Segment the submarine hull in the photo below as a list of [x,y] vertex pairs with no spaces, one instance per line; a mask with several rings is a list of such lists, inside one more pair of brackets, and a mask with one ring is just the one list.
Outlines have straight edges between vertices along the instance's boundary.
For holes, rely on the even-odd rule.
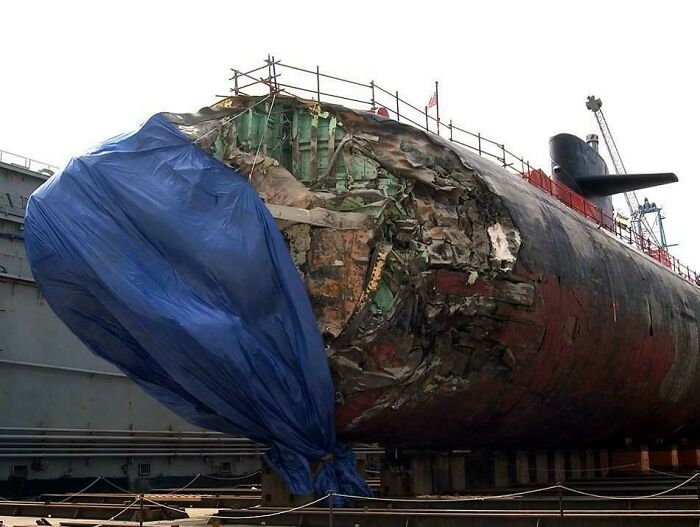
[[[538,448],[610,445],[632,437],[635,441],[696,436],[700,405],[699,288],[515,175],[444,138],[379,116],[336,106],[281,98],[275,113],[251,108],[250,101],[232,96],[204,114],[173,119],[191,134],[208,137],[202,146],[250,177],[278,221],[306,287],[324,337],[336,388],[336,425],[341,438],[415,448]],[[287,114],[260,136],[254,119]],[[220,124],[248,107],[251,118],[244,123]],[[265,155],[252,157],[259,138]],[[284,123],[295,123],[287,135]]]

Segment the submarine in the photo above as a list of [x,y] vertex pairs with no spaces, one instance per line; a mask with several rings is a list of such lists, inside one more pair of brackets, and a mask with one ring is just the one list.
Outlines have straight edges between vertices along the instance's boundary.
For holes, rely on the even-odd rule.
[[[244,202],[267,211],[276,242],[295,281],[295,300],[309,306],[303,328],[314,337],[314,372],[331,371],[325,404],[334,412],[323,413],[341,440],[425,450],[606,448],[624,442],[696,438],[700,415],[698,314],[700,310],[699,285],[620,237],[612,225],[612,194],[677,181],[674,174],[611,175],[595,147],[570,134],[559,134],[550,141],[553,175],[533,184],[533,173],[514,174],[461,144],[374,111],[364,111],[275,92],[267,96],[234,95],[192,114],[163,113],[151,119],[168,139],[155,134],[142,144],[139,134],[123,136],[148,152],[171,152],[173,140],[184,153],[165,174],[180,183],[182,172],[207,181],[207,170],[177,169],[195,157],[217,172],[217,184],[261,198]],[[46,230],[32,222],[86,221],[78,209],[47,213],[41,208],[61,205],[49,195],[58,188],[93,207],[98,193],[93,178],[74,171],[93,162],[78,159],[64,179],[59,175],[30,200],[28,239],[37,243],[31,267],[36,277],[46,273],[49,294],[55,267],[47,258],[59,258],[67,272],[60,282],[89,279],[91,274],[75,265],[78,259],[64,259],[62,237],[46,243]],[[219,215],[218,194],[205,185],[157,209],[158,218],[174,228],[173,206],[193,216],[187,227],[201,229],[205,245],[215,229],[231,229],[237,242],[249,243],[229,220],[209,225],[200,210],[204,203]],[[185,381],[169,380],[166,388],[190,405],[183,415],[225,433],[236,428],[197,400]],[[155,191],[124,224],[102,216],[102,207],[94,210],[102,223],[94,228],[112,229],[130,243],[143,241],[129,229],[157,229],[140,215],[160,199]],[[207,275],[189,286],[211,283],[206,266],[196,265],[198,255],[180,251],[174,263],[151,251],[168,276],[176,277],[169,265],[185,264]],[[128,175],[134,197],[144,199],[135,168],[93,172],[119,189]],[[185,346],[170,345],[187,363],[167,364],[210,375]],[[176,404],[150,376],[145,389],[178,411],[185,404]],[[127,287],[144,272],[139,258],[118,280]],[[130,143],[118,159],[137,168],[139,156]],[[589,205],[597,212],[592,216],[563,201],[561,193]],[[137,304],[121,304],[120,314],[138,319]],[[218,288],[208,309],[217,311],[226,297]],[[78,304],[61,313],[96,318]],[[149,299],[159,299],[165,281],[146,291]],[[231,241],[201,249],[229,250]],[[73,191],[72,178],[92,190]],[[123,341],[133,344],[133,335],[123,327]],[[229,263],[214,257],[213,265],[228,269]],[[243,219],[254,227],[258,212]],[[246,306],[264,305],[247,297]],[[155,329],[162,317],[150,315]],[[226,331],[231,317],[221,316]],[[149,268],[148,280],[160,277]],[[115,321],[103,312],[108,327]],[[141,376],[126,366],[126,375]],[[109,245],[100,254],[113,254]]]
[[[348,441],[372,441],[384,446],[431,449],[476,448],[573,448],[622,444],[628,437],[638,441],[696,437],[700,413],[700,340],[699,336],[700,288],[558,200],[469,149],[447,139],[376,113],[280,95],[272,107],[263,97],[231,96],[195,114],[166,114],[169,120],[194,142],[249,178],[277,221],[308,294],[323,337],[336,391],[335,421],[339,437]],[[674,174],[611,175],[595,147],[570,134],[558,134],[549,141],[554,179],[612,214],[612,194],[678,181]]]

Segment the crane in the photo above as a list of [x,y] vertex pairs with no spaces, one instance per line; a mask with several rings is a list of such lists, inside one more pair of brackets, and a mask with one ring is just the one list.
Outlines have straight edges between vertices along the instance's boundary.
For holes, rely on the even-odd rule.
[[[623,175],[628,174],[602,110],[602,102],[600,98],[591,95],[587,97],[586,107],[593,112],[595,116],[613,165],[616,174]],[[658,246],[666,248],[659,240],[650,224],[642,211],[642,207],[636,194],[634,191],[624,193],[625,200],[630,212],[632,229],[639,234],[648,238]]]

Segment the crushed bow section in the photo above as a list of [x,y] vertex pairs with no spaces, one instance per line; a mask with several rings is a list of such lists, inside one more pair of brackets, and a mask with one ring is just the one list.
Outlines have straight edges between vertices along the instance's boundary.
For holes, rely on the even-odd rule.
[[422,131],[371,114],[280,96],[271,109],[269,100],[232,97],[199,115],[169,115],[169,119],[199,144],[249,178],[278,223],[305,284],[324,339],[336,387],[336,418],[340,434],[352,439],[373,438],[395,443],[400,440],[382,415],[388,410],[419,408],[437,396],[469,389],[472,379],[484,374],[506,374],[514,368],[518,358],[496,337],[502,324],[498,314],[507,306],[532,306],[534,286],[512,275],[520,247],[520,236],[504,206],[480,175],[449,148]]

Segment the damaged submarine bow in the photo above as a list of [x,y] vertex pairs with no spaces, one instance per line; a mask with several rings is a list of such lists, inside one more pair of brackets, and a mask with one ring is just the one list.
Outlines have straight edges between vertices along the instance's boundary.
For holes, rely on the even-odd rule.
[[[336,425],[340,438],[419,448],[565,446],[604,444],[631,436],[639,440],[692,433],[700,415],[698,314],[700,310],[700,289],[501,167],[445,139],[376,114],[280,95],[272,102],[245,96],[230,97],[196,114],[164,114],[180,130],[250,180],[277,221],[308,292],[323,337],[336,388]],[[566,156],[578,148],[595,173],[576,181],[597,197],[605,194],[605,185],[619,185],[589,152],[565,134],[551,146],[564,181],[577,163]],[[633,188],[675,180],[663,174]]]

